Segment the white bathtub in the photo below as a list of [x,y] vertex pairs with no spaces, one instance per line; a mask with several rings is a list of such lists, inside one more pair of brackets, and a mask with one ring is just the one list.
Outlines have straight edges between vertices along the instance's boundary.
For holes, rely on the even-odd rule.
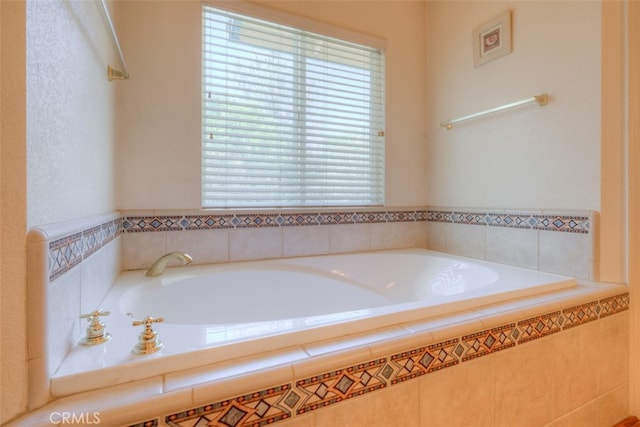
[[[104,319],[113,338],[107,343],[92,347],[75,346],[51,380],[52,394],[59,396],[145,378],[268,351],[304,346],[313,342],[331,339],[463,310],[487,304],[575,286],[573,278],[480,261],[419,249],[410,249],[198,266],[167,269],[161,277],[147,278],[142,271],[123,272],[101,307],[112,314]],[[164,318],[165,322],[153,325],[165,347],[160,352],[141,356],[130,353],[142,328],[132,327],[131,312],[134,318],[141,319],[148,315]]]

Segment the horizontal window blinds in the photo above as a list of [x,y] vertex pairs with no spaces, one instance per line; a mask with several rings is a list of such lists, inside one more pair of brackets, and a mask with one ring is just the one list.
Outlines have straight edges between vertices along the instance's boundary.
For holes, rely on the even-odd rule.
[[202,192],[203,207],[248,207],[378,205],[384,204],[384,55],[381,50],[260,20],[203,5]]

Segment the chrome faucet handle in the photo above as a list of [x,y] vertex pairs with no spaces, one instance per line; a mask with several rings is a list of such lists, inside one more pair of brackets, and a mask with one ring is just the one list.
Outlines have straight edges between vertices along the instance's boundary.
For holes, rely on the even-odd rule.
[[144,320],[134,320],[132,323],[133,326],[137,326],[144,325],[144,330],[138,335],[138,342],[132,350],[133,354],[151,354],[161,349],[164,345],[157,337],[157,332],[152,329],[153,323],[165,322],[162,317],[156,318],[147,315]]
[[86,336],[81,341],[82,345],[90,346],[103,343],[111,339],[111,335],[106,332],[106,324],[100,320],[100,317],[110,315],[110,312],[102,309],[98,309],[90,313],[80,315],[80,319],[86,319],[89,323],[86,329]]

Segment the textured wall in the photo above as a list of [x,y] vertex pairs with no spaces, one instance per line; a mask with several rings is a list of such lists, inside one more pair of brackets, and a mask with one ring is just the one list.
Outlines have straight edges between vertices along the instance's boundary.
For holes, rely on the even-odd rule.
[[107,63],[115,64],[113,50],[97,2],[48,0],[27,2],[27,133],[28,155],[28,227],[49,223],[59,222],[111,211],[114,207],[114,195],[113,86],[127,82],[109,83],[106,77]]
[[2,2],[0,8],[1,71],[0,76],[2,101],[1,124],[2,135],[1,168],[1,261],[0,300],[2,316],[1,351],[1,389],[0,425],[27,409],[26,304],[26,231],[33,225],[70,220],[113,209],[113,104],[112,87],[106,78],[106,68],[113,54],[103,21],[95,2],[51,0]]

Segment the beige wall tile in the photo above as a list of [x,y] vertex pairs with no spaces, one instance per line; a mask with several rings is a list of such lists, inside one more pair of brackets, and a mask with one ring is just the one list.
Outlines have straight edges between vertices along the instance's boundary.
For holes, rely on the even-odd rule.
[[585,403],[595,398],[597,394],[598,378],[596,374],[598,359],[594,351],[598,351],[591,339],[599,327],[596,321],[592,323],[578,326],[551,337],[553,356],[550,360],[552,367],[552,377],[554,381],[552,385],[553,395],[553,417],[558,418],[573,411]]
[[418,380],[420,384],[420,425],[424,426],[443,427],[494,426],[495,368],[494,358],[484,357],[479,359],[457,366],[426,375]]
[[552,395],[552,368],[548,362],[553,356],[553,347],[550,341],[545,339],[541,339],[494,355],[496,368],[495,426],[513,427],[540,426],[550,422],[552,418],[552,409],[551,405]]
[[166,233],[166,248],[167,252],[174,251],[186,252],[194,258],[194,264],[205,264],[210,263],[225,262],[229,260],[229,230],[224,229],[220,230],[189,230]]
[[416,222],[408,223],[408,228],[410,232],[410,247],[427,248],[428,242],[427,223],[418,221]]
[[539,269],[543,271],[567,275],[588,280],[592,279],[593,275],[592,263],[593,259],[591,246],[592,242],[592,238],[587,234],[583,234],[563,232],[541,231],[539,234],[539,250],[540,252]]
[[598,411],[598,406],[596,401],[593,401],[581,407],[554,421],[551,425],[551,427],[567,427],[590,426],[599,426],[598,421],[599,414]]
[[598,360],[597,365],[599,368],[593,374],[597,374],[599,394],[607,392],[629,381],[629,312],[626,311],[601,319],[597,322],[598,334],[593,340],[597,347],[596,355]]
[[414,246],[414,239],[411,227],[411,223],[378,223],[372,225],[371,230],[370,242],[372,250],[378,250],[409,247]]
[[315,419],[315,415],[313,412],[300,416],[296,416],[290,420],[278,423],[278,426],[285,427],[316,427]]
[[487,239],[486,244],[486,259],[492,261],[527,268],[538,269],[538,231],[534,230],[497,227],[487,227],[486,234]]
[[447,238],[447,252],[463,256],[479,259],[485,259],[486,255],[486,227],[482,226],[463,224],[457,224],[451,228]]
[[624,383],[601,396],[598,400],[597,404],[599,409],[599,417],[598,421],[600,426],[611,426],[621,421],[629,415],[629,383]]
[[388,427],[392,426],[415,427],[422,425],[419,418],[419,402],[417,398],[419,391],[419,384],[415,380],[406,383],[391,387],[385,390],[363,395],[346,401],[328,410],[317,410],[315,416],[315,427]]
[[80,313],[80,281],[81,275],[79,269],[74,269],[59,277],[48,289],[47,320],[47,328],[46,335],[48,339],[47,352],[49,373],[53,374],[80,335],[81,325],[79,317]]
[[626,383],[615,388],[601,396],[586,403],[551,423],[551,427],[573,427],[580,426],[609,427],[621,421],[629,415],[628,409],[628,384]]
[[122,266],[123,270],[131,270],[147,268],[159,257],[166,253],[166,232],[139,232],[135,233],[125,233],[122,237],[123,241],[122,254]]
[[120,247],[120,243],[123,237],[119,237],[114,240],[83,261],[80,267],[81,275],[81,297],[80,312],[85,313],[98,309],[103,299],[119,275],[121,270],[120,265],[121,260]]
[[282,227],[283,239],[283,256],[288,257],[295,256],[314,255],[327,254],[329,251],[329,230],[324,226],[315,226]]
[[229,230],[229,255],[230,261],[235,261],[282,257],[283,251],[283,232],[281,227],[276,227],[272,228],[245,228]]
[[329,225],[325,227],[329,230],[329,249],[330,253],[339,253],[371,250],[370,241],[371,230],[374,224],[345,224],[343,225]]
[[435,251],[446,252],[447,248],[447,236],[450,230],[451,224],[438,222],[428,222],[428,248]]

